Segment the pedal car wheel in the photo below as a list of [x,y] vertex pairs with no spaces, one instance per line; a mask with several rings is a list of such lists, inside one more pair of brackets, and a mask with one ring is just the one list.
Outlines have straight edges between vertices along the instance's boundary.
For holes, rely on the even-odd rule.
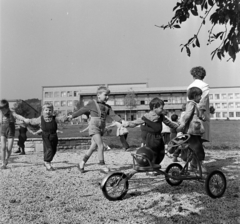
[[128,190],[129,184],[126,174],[120,172],[118,173],[113,173],[110,175],[108,177],[102,185],[101,187],[102,189],[103,194],[107,199],[112,201],[119,200],[123,199],[125,195],[126,195]]
[[205,189],[208,195],[213,198],[217,198],[222,197],[226,189],[226,186],[227,184],[225,175],[220,171],[219,170],[215,170],[208,174],[208,175],[205,181]]
[[[180,173],[183,168],[180,164],[176,163],[171,163],[173,164],[170,164],[167,168],[165,172],[169,175],[173,177],[177,177],[180,176]],[[172,186],[177,186],[181,184],[183,180],[178,180],[171,178],[166,175],[165,178],[168,184],[170,184]]]

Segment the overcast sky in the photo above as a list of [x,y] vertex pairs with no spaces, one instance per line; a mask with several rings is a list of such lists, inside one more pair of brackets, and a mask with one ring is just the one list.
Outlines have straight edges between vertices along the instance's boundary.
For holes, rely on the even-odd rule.
[[156,27],[167,23],[173,15],[172,9],[177,1],[161,0],[36,0],[1,0],[1,56],[0,97],[10,99],[22,99],[41,98],[42,86],[91,84],[148,82],[150,87],[187,86],[193,81],[189,71],[194,66],[203,66],[207,72],[206,80],[212,87],[221,86],[240,86],[240,54],[235,62],[226,62],[227,58],[221,61],[216,58],[212,62],[210,54],[216,45],[206,47],[207,33],[207,26],[202,30],[200,42],[201,48],[192,50],[192,57],[188,57],[185,52],[181,54],[179,45],[186,42],[198,29],[200,21],[196,19],[184,24],[182,29],[164,30]]

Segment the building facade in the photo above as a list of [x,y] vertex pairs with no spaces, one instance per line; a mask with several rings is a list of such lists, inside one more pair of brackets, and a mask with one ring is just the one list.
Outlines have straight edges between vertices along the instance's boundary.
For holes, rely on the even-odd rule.
[[[133,120],[142,116],[145,112],[149,110],[149,103],[155,96],[165,101],[165,109],[169,110],[169,115],[175,113],[179,115],[181,112],[182,103],[186,103],[186,91],[187,87],[148,87],[146,83],[129,83],[125,84],[106,84],[111,91],[108,103],[118,115],[127,120]],[[89,100],[96,99],[96,92],[99,84],[95,85],[86,85],[64,86],[42,86],[42,102],[49,102],[54,105],[54,109],[62,114],[67,114],[74,111],[78,103],[82,106],[87,104]],[[215,114],[211,115],[211,119],[240,119],[240,87],[211,87],[210,95],[210,105],[215,108]],[[131,108],[126,105],[125,98],[129,93],[133,93],[136,104]]]
[[[129,120],[133,120],[137,118],[142,116],[145,112],[149,110],[149,103],[154,97],[158,97],[165,101],[165,107],[170,113],[175,113],[180,114],[182,105],[184,103],[186,103],[186,87],[167,87],[169,88],[153,87],[149,88],[146,83],[132,83],[128,84],[106,84],[111,91],[109,99],[107,103],[112,107],[116,114],[121,115],[122,118]],[[88,101],[96,98],[96,92],[99,85],[81,85],[76,86],[42,86],[42,102],[49,102],[53,104],[56,111],[58,111],[62,114],[67,114],[75,110],[78,102],[82,105],[86,105]],[[125,104],[125,98],[129,93],[133,93],[136,104],[130,108],[130,107]]]
[[227,119],[240,120],[240,87],[214,87],[213,89],[212,87],[209,95],[210,99],[210,106],[213,106],[215,109],[215,114],[211,115],[212,120],[213,119]]

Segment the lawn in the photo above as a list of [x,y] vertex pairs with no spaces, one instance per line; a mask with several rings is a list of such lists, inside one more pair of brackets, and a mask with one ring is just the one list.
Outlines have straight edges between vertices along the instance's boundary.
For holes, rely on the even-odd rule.
[[[221,149],[240,148],[240,121],[217,121],[213,120],[215,121],[211,121],[211,137],[212,139],[211,144],[208,145],[208,148],[217,149]],[[63,134],[59,133],[59,138],[68,137],[88,137],[88,132],[81,133],[78,131],[85,128],[88,124],[74,125],[69,124],[62,128]],[[129,141],[130,146],[139,146],[141,142],[140,130],[139,126],[135,128],[129,128],[128,143]],[[104,140],[110,147],[121,148],[120,140],[116,136],[116,128],[114,127],[109,135],[104,135]],[[28,133],[28,138],[33,138],[37,137]],[[17,131],[16,136],[17,138],[18,133]],[[42,136],[36,136],[39,138]]]

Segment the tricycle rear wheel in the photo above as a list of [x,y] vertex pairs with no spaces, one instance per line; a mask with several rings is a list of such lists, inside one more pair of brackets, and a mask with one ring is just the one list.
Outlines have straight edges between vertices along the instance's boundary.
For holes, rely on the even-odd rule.
[[[174,177],[180,176],[180,174],[183,168],[180,164],[176,163],[173,163],[171,164],[167,167],[165,173],[173,177],[176,176]],[[166,175],[165,178],[168,184],[170,184],[172,186],[177,186],[181,184],[183,180],[178,180],[171,178]]]
[[227,184],[225,175],[219,170],[215,170],[208,174],[208,175],[205,181],[205,189],[208,195],[213,198],[221,198],[224,193],[226,189],[226,186]]

